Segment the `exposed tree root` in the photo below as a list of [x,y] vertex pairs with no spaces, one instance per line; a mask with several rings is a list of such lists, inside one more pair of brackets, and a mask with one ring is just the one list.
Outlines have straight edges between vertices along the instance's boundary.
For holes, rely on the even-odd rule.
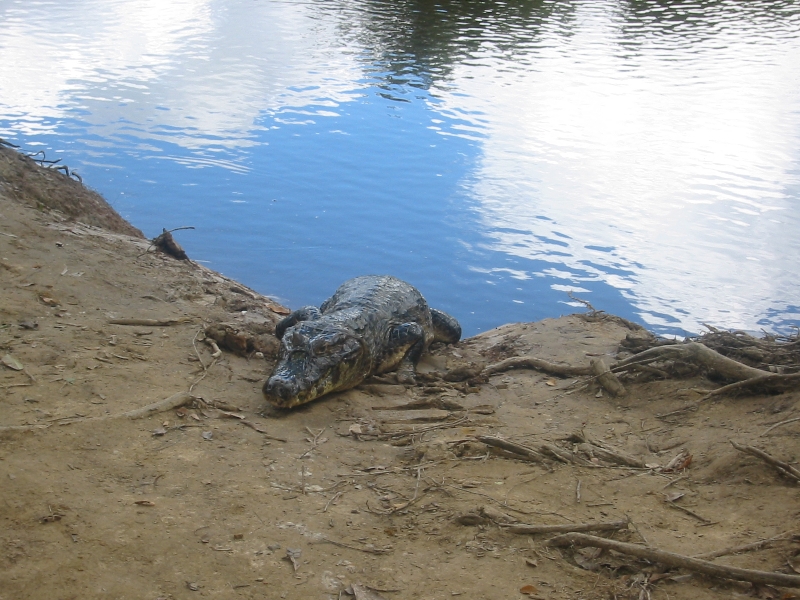
[[517,368],[532,369],[559,376],[568,377],[592,375],[601,386],[614,396],[625,394],[625,388],[616,375],[632,371],[643,371],[661,377],[669,376],[669,370],[666,366],[659,369],[652,367],[650,363],[679,363],[689,365],[716,377],[733,382],[713,391],[699,400],[700,402],[735,391],[757,388],[766,391],[783,391],[800,386],[800,373],[781,373],[766,371],[732,359],[699,342],[690,342],[682,344],[659,345],[648,349],[608,366],[602,359],[595,359],[589,367],[581,367],[553,363],[531,356],[513,357],[486,367],[481,374],[485,377]]
[[743,446],[731,440],[729,441],[736,450],[750,454],[759,458],[775,468],[780,473],[800,483],[800,470],[785,462],[775,458],[763,451],[752,446]]
[[674,568],[681,568],[710,576],[750,582],[757,584],[790,587],[800,587],[800,576],[786,574],[752,570],[719,565],[706,561],[674,553],[634,544],[621,542],[581,533],[566,533],[548,540],[547,545],[560,547],[573,546],[588,546],[606,549],[665,565]]
[[583,376],[592,374],[590,367],[576,367],[568,365],[556,364],[536,357],[528,356],[512,357],[494,364],[487,366],[480,375],[485,377],[517,368],[538,370],[550,374],[564,377]]
[[760,369],[754,368],[726,357],[698,342],[690,342],[685,344],[662,346],[646,350],[614,364],[612,370],[617,372],[632,364],[644,364],[669,360],[677,360],[686,362],[705,369],[725,379],[733,381],[739,381],[763,376],[768,373]]

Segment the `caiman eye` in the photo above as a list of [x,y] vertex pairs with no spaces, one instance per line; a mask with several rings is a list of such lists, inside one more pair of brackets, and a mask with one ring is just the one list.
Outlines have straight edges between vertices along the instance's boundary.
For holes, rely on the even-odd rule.
[[344,339],[337,337],[333,338],[321,337],[313,340],[310,345],[313,355],[318,356],[324,356],[334,352],[343,345]]

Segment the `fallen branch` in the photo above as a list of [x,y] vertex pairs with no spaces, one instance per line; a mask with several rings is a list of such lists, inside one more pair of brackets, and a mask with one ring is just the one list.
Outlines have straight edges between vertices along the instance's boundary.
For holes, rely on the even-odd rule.
[[551,525],[534,525],[524,524],[502,525],[503,530],[510,533],[519,534],[568,533],[574,532],[597,531],[615,531],[628,528],[628,520],[617,521],[604,523],[594,523]]
[[547,541],[548,546],[564,547],[571,546],[588,546],[606,549],[654,562],[673,568],[681,568],[706,575],[728,579],[740,580],[758,584],[791,587],[800,587],[800,576],[738,568],[719,565],[706,561],[674,553],[633,544],[626,543],[581,533],[567,533],[555,537]]
[[507,440],[493,436],[480,435],[475,438],[481,442],[489,446],[495,447],[539,462],[543,462],[545,458],[541,453],[535,450]]
[[582,466],[593,467],[597,468],[601,466],[593,463],[557,446],[550,444],[544,444],[540,447],[540,451],[544,454],[552,457],[561,462],[569,464],[577,464]]
[[750,454],[759,458],[771,465],[780,473],[800,483],[800,470],[780,460],[775,458],[763,451],[752,446],[745,446],[738,444],[732,440],[729,441],[736,450]]

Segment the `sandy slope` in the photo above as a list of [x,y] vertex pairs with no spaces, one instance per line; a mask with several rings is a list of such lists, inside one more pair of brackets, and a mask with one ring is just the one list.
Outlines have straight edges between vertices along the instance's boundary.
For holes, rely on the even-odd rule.
[[[511,371],[481,383],[441,381],[437,375],[523,353],[583,366],[594,356],[614,357],[630,329],[617,319],[588,320],[579,316],[506,326],[436,352],[421,368],[430,382],[409,388],[375,381],[284,415],[265,409],[259,388],[271,366],[270,356],[244,358],[225,352],[217,359],[197,335],[208,322],[227,322],[267,334],[285,309],[198,265],[150,252],[136,229],[98,214],[111,209],[92,204],[90,217],[44,197],[75,198],[68,178],[13,164],[14,156],[3,152],[0,163],[0,275],[0,355],[22,370],[0,365],[0,426],[33,426],[0,432],[0,598],[336,598],[350,584],[372,585],[384,598],[640,598],[643,590],[662,599],[728,598],[752,592],[750,585],[674,573],[650,585],[645,582],[660,568],[614,554],[594,555],[545,547],[546,535],[516,535],[479,513],[482,506],[524,523],[557,524],[630,519],[637,526],[613,537],[691,555],[798,530],[798,487],[756,459],[735,452],[728,439],[756,445],[792,463],[800,455],[799,421],[758,437],[770,425],[799,415],[799,393],[722,400],[672,418],[655,418],[690,403],[716,384],[700,379],[629,384],[623,398],[598,397],[596,388],[530,371]],[[574,450],[560,439],[581,428],[589,435],[648,464],[642,469],[594,464],[532,463],[488,451],[475,435],[494,434],[535,448],[547,443]],[[764,550],[716,559],[720,563],[784,573],[800,546],[789,540]],[[139,420],[112,417],[191,389],[194,403]],[[685,447],[694,457],[687,470],[671,474],[659,470]],[[130,326],[109,323],[118,318],[173,319],[173,326]],[[664,494],[684,493],[677,502],[697,517],[666,504]],[[429,408],[396,410],[402,404],[431,399]]]

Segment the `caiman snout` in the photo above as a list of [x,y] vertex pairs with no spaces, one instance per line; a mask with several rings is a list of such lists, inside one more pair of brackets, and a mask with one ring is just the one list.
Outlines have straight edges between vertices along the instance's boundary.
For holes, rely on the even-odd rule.
[[280,400],[287,401],[295,397],[301,389],[297,381],[293,379],[287,379],[276,376],[269,378],[264,388],[264,392],[267,396],[280,399]]

